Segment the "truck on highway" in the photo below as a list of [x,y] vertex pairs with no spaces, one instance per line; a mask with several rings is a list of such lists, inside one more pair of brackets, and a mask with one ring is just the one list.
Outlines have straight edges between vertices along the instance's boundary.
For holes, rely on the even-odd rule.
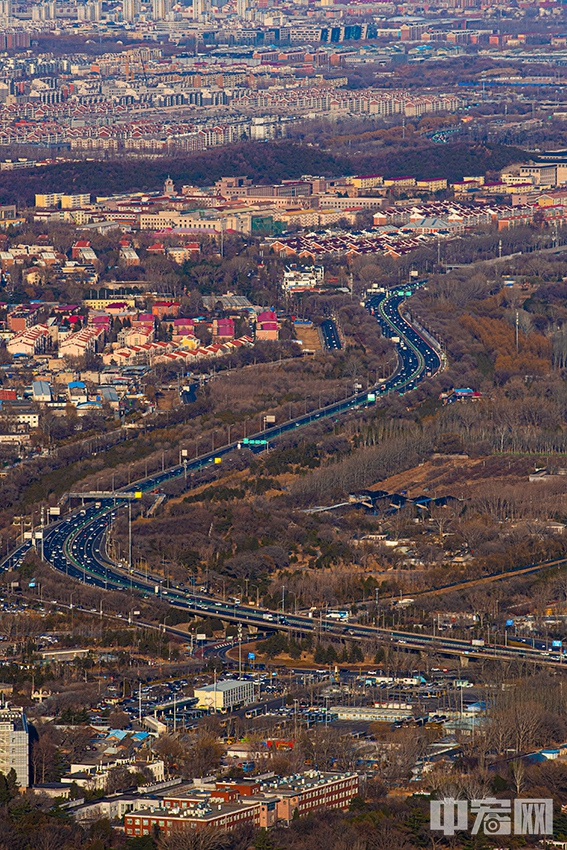
[[274,620],[274,616],[272,613],[268,612],[263,612],[262,617],[265,620],[272,621]]
[[486,642],[482,639],[472,639],[471,642],[471,646],[480,647],[484,647]]

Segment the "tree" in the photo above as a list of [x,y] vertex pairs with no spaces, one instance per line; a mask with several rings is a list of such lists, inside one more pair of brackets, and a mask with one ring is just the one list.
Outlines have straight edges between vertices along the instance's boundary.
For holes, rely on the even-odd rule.
[[191,776],[202,776],[207,774],[219,766],[223,753],[223,749],[216,734],[205,729],[199,729],[189,749],[186,753],[184,759],[184,766],[186,775]]
[[108,716],[108,722],[112,729],[117,729],[119,730],[124,729],[129,726],[131,721],[129,715],[125,712],[121,710],[115,710]]
[[160,836],[158,843],[159,850],[224,850],[228,844],[228,834],[209,828],[197,831],[193,831],[185,830],[171,833],[169,836]]
[[[263,827],[258,830],[253,843],[254,850],[276,850],[276,845],[273,836],[266,828]],[[295,813],[297,810],[295,808],[293,818],[295,821]]]
[[134,777],[126,767],[116,767],[109,770],[105,790],[107,794],[112,794],[118,792],[124,791],[131,787],[135,784]]
[[17,775],[12,767],[6,776],[0,772],[0,803],[6,804],[16,797],[18,793]]
[[520,759],[510,762],[510,770],[513,780],[516,797],[520,795],[524,786],[525,778],[525,763]]
[[184,754],[184,749],[178,737],[171,735],[162,735],[154,745],[154,751],[164,760],[166,778],[169,778],[173,772],[177,770]]
[[32,740],[31,751],[31,763],[34,783],[43,783],[57,779],[58,752],[57,748],[48,733],[44,733],[36,740]]

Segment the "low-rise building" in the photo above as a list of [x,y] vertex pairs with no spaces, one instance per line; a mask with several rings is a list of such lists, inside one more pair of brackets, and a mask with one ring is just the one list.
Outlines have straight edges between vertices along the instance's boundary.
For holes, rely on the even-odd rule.
[[243,825],[248,824],[258,827],[271,825],[267,814],[272,813],[272,822],[275,821],[276,801],[254,800],[231,803],[225,803],[221,798],[215,799],[209,798],[190,803],[183,809],[174,808],[153,810],[147,809],[126,814],[124,820],[124,831],[127,836],[134,837],[153,834],[156,829],[167,837],[174,832],[194,830],[217,829],[223,832],[230,832]]
[[255,336],[257,341],[274,341],[278,339],[279,335],[279,328],[276,315],[273,311],[263,311],[258,316],[256,322],[256,327]]
[[324,268],[321,266],[302,267],[295,265],[284,268],[282,283],[282,288],[285,294],[295,291],[316,288],[322,284],[324,279]]
[[49,329],[46,325],[35,325],[17,334],[5,344],[8,352],[11,356],[26,356],[30,357],[35,354],[45,352],[50,341],[51,337]]
[[217,319],[215,318],[212,324],[212,335],[214,340],[230,340],[234,338],[235,332],[235,327],[234,322],[231,318],[226,319],[222,318]]
[[153,804],[127,812],[124,817],[124,831],[130,838],[153,834],[157,830],[166,837],[171,833],[207,829],[230,831],[244,824],[268,828],[280,820],[287,824],[294,818],[322,808],[346,810],[359,791],[359,776],[354,773],[324,773],[313,770],[284,778],[275,776],[268,779],[222,781],[187,790],[172,790],[164,795],[159,806],[154,808]]
[[296,811],[300,817],[319,808],[342,809],[347,809],[354,797],[358,795],[360,786],[359,776],[355,773],[325,773],[314,770],[305,773],[262,783],[262,794],[274,794],[278,799],[277,807],[278,819],[288,823],[292,821]]
[[417,188],[429,192],[435,192],[443,190],[447,188],[447,180],[444,178],[432,178],[428,179],[417,179]]
[[252,703],[254,699],[254,684],[251,680],[230,680],[218,681],[210,685],[195,689],[194,695],[198,700],[197,707],[209,709],[215,711],[225,711]]
[[49,382],[41,380],[32,382],[32,395],[35,402],[40,404],[51,402],[52,398],[51,386]]

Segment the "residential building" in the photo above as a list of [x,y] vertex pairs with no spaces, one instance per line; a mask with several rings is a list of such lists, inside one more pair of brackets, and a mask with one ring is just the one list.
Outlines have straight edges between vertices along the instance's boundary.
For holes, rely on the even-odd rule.
[[383,175],[371,174],[373,175],[365,175],[353,177],[349,181],[357,190],[362,191],[375,188],[383,185],[384,181]]
[[15,311],[8,314],[7,320],[8,328],[15,332],[21,332],[33,325],[37,315],[37,310],[30,310]]
[[60,207],[63,209],[78,209],[86,207],[90,205],[90,193],[71,194],[59,193],[35,194],[35,204],[36,208],[45,208]]
[[279,328],[276,315],[273,311],[263,311],[258,316],[256,322],[256,327],[255,336],[256,340],[269,341],[274,341],[278,339],[279,335]]
[[88,392],[85,383],[82,381],[73,381],[68,383],[67,388],[67,394],[70,402],[75,405],[86,403],[88,400]]
[[[25,400],[0,402],[0,418],[14,431],[33,429],[38,427],[40,418],[38,409],[32,404]],[[23,430],[15,426],[24,426]]]
[[33,325],[18,333],[6,343],[7,352],[12,356],[26,356],[30,357],[35,354],[45,352],[51,337],[49,328],[45,325]]
[[152,306],[152,315],[161,320],[166,316],[177,317],[179,313],[180,303],[171,301],[155,301]]
[[414,187],[416,184],[416,178],[408,176],[403,177],[396,177],[388,178],[384,180],[384,186],[391,188],[398,189],[402,189]]
[[214,340],[220,340],[233,339],[235,334],[235,329],[234,320],[231,319],[215,318],[212,324],[212,335]]
[[99,348],[104,342],[106,331],[104,326],[90,325],[76,333],[70,334],[59,342],[59,357],[82,357],[89,353],[97,352]]
[[222,781],[185,791],[172,791],[164,795],[161,806],[157,809],[152,807],[126,812],[124,818],[124,831],[130,838],[153,834],[157,830],[166,837],[172,833],[208,829],[231,831],[244,824],[268,828],[280,820],[288,824],[297,815],[302,816],[321,808],[346,810],[359,791],[359,776],[354,773],[324,773],[314,770],[281,779],[276,776],[267,780],[256,779],[250,780]]
[[418,179],[416,184],[418,189],[424,190],[428,192],[435,192],[443,190],[447,188],[447,180],[444,178],[431,178],[429,179]]
[[299,290],[313,289],[323,284],[324,276],[324,268],[321,266],[302,267],[295,264],[285,268],[281,284],[284,293],[288,294],[291,292]]
[[126,246],[122,246],[120,250],[119,257],[119,262],[126,266],[131,266],[140,265],[140,258],[138,254],[132,247]]

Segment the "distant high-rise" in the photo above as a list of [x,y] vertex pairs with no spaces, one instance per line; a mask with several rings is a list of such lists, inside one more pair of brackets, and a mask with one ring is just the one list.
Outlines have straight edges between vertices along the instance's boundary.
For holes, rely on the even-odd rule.
[[78,6],[77,9],[77,18],[81,21],[100,21],[101,15],[101,4],[100,0],[88,0],[88,2]]
[[32,21],[55,20],[57,17],[57,7],[55,2],[39,3],[32,6]]
[[237,14],[239,18],[244,19],[246,16],[247,4],[247,0],[237,0]]
[[152,0],[152,17],[154,21],[164,20],[169,12],[170,10],[170,4],[169,0]]
[[198,22],[203,23],[208,22],[210,14],[211,6],[210,0],[193,0],[193,19]]
[[10,20],[12,17],[12,0],[0,0],[0,19]]
[[122,5],[122,17],[123,21],[128,22],[132,22],[139,16],[140,12],[140,4],[139,0],[123,0]]

